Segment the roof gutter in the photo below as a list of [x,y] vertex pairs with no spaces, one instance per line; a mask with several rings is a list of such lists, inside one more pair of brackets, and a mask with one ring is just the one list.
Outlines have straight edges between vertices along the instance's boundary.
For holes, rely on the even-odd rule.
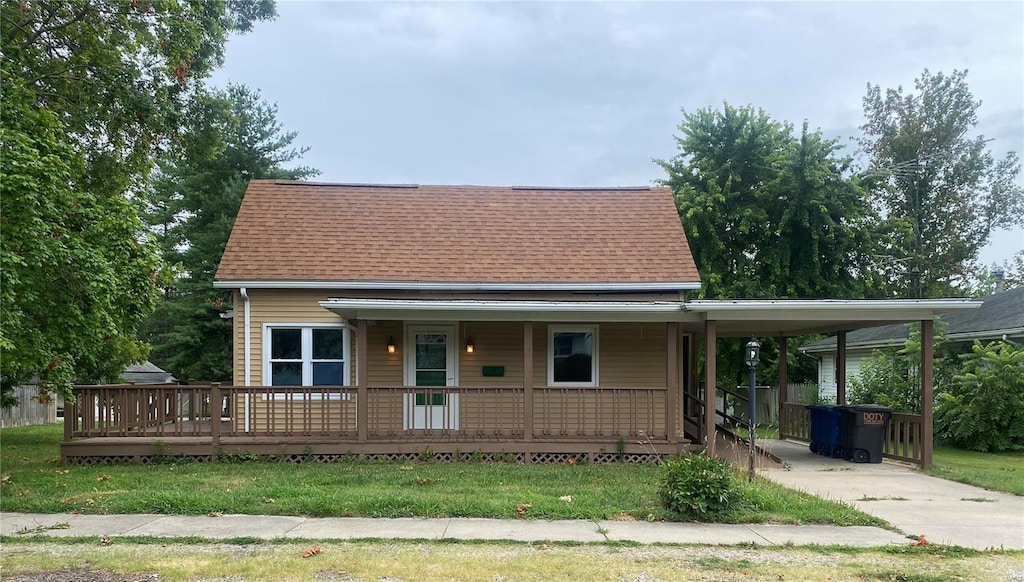
[[[250,313],[250,299],[247,293],[246,287],[242,287],[238,290],[243,300],[244,308],[243,324],[244,328],[244,386],[248,387],[251,386],[251,336]],[[249,423],[250,421],[250,404],[248,391],[246,391],[245,401],[244,405],[245,411],[244,429],[247,434],[250,429]]]
[[450,291],[579,291],[602,292],[648,292],[661,291],[666,292],[696,290],[700,289],[700,282],[619,283],[493,283],[406,281],[321,281],[299,280],[218,280],[212,285],[216,288],[292,289],[383,290]]

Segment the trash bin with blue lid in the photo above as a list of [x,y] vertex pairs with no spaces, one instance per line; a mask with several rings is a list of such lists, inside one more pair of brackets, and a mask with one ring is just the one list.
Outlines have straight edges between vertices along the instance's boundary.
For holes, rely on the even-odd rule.
[[843,457],[843,446],[842,430],[843,407],[828,405],[810,405],[806,407],[810,414],[811,452],[830,457]]

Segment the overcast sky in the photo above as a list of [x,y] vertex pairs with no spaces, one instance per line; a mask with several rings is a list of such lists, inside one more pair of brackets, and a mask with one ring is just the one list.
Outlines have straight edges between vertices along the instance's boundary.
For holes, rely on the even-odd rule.
[[[966,68],[975,97],[982,100],[980,128],[999,157],[1012,150],[1024,158],[1024,3],[495,3],[354,3],[278,1],[279,18],[229,42],[226,67],[215,75],[214,83],[239,82],[261,90],[266,99],[279,105],[279,121],[300,135],[296,143],[311,146],[304,162],[323,171],[318,180],[344,182],[585,186],[647,185],[664,176],[651,159],[673,157],[681,109],[754,104],[778,119],[799,125],[804,119],[830,136],[852,138],[863,121],[861,102],[867,83],[910,86],[924,68],[944,72]],[[1024,247],[1024,230],[999,233],[982,255],[984,262],[1001,261]]]

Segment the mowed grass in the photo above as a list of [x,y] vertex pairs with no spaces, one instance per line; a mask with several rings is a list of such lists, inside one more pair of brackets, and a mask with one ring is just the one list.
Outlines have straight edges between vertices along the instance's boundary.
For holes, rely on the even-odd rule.
[[1024,451],[996,453],[987,453],[942,447],[936,447],[933,454],[933,468],[926,472],[932,475],[992,490],[1007,492],[1024,497]]
[[4,576],[59,571],[86,580],[86,570],[116,572],[134,579],[153,572],[166,582],[196,580],[297,581],[320,580],[415,580],[419,581],[480,580],[538,581],[545,580],[712,580],[721,581],[776,580],[827,581],[843,580],[878,581],[1014,580],[1019,578],[1022,555],[1018,552],[980,552],[950,548],[918,548],[898,547],[870,550],[829,547],[794,548],[661,546],[492,543],[383,542],[369,541],[319,543],[320,553],[304,559],[301,555],[313,542],[281,542],[237,545],[221,544],[140,543],[116,538],[103,545],[98,539],[76,542],[5,540],[1,555]]
[[[499,463],[380,463],[356,461],[327,464],[294,464],[262,461],[195,463],[169,458],[157,464],[78,467],[63,467],[59,463],[60,425],[0,430],[1,457],[0,510],[14,512],[47,513],[77,512],[95,514],[144,513],[201,515],[216,512],[236,514],[356,517],[463,517],[616,520],[672,520],[677,517],[662,507],[656,490],[661,468],[647,465],[526,465]],[[740,500],[722,521],[734,523],[819,523],[843,525],[887,525],[845,504],[824,500],[760,479],[751,484],[737,473]]]

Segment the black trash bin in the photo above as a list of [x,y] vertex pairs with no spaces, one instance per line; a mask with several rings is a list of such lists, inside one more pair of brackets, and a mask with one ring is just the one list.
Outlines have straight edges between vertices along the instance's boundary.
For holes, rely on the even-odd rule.
[[859,463],[881,463],[882,459],[883,446],[888,422],[892,412],[891,408],[879,405],[864,404],[842,407],[841,434],[844,458]]

